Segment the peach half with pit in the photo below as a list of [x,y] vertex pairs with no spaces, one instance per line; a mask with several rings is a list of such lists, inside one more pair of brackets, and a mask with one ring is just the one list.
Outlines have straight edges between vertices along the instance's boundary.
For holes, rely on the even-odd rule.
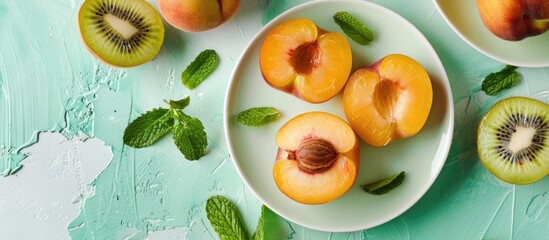
[[281,192],[295,201],[306,204],[320,204],[332,201],[340,197],[349,190],[354,183],[358,172],[359,162],[359,143],[355,133],[345,121],[337,116],[326,112],[307,112],[294,117],[283,125],[276,134],[276,142],[278,146],[278,150],[273,170],[274,180]]
[[342,101],[345,114],[351,126],[360,137],[367,143],[374,146],[384,146],[398,140],[410,137],[418,133],[423,127],[427,120],[432,106],[433,94],[430,77],[421,64],[408,56],[400,54],[391,54],[386,56],[369,66],[361,68],[352,73],[343,91]]
[[312,21],[306,18],[296,18],[284,22],[274,27],[266,36],[261,45],[259,59],[261,72],[266,82],[274,88],[290,93],[310,103],[319,103],[327,101],[339,93],[344,86],[351,72],[352,64],[352,54],[350,46],[347,40],[342,34],[335,32],[329,32],[320,28]]

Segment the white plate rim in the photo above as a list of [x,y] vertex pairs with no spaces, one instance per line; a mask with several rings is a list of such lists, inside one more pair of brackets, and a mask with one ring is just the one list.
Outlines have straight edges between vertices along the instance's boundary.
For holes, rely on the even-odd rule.
[[[444,67],[438,55],[433,47],[424,35],[415,26],[402,16],[387,8],[373,2],[356,0],[315,0],[297,5],[280,14],[265,25],[261,29],[249,42],[236,63],[231,75],[226,91],[224,103],[223,118],[223,124],[226,141],[229,153],[232,161],[241,179],[252,193],[264,204],[280,216],[292,222],[305,227],[316,230],[330,232],[349,232],[367,229],[375,227],[387,222],[401,215],[419,201],[430,188],[438,177],[448,156],[452,141],[454,125],[454,115],[453,96],[451,90],[450,83]],[[243,174],[239,161],[235,160],[234,147],[231,139],[229,122],[235,120],[230,118],[232,114],[230,110],[231,96],[231,92],[235,87],[236,83],[235,78],[239,67],[244,59],[243,56],[247,55],[251,45],[264,35],[290,13],[301,10],[315,4],[321,4],[324,3],[359,3],[382,10],[396,18],[416,33],[430,50],[435,53],[436,59],[433,59],[436,66],[443,74],[443,79],[439,80],[447,91],[443,93],[450,102],[446,105],[449,119],[447,137],[450,141],[444,148],[443,160],[438,168],[434,169],[433,175],[428,183],[420,191],[416,198],[412,199],[393,214],[385,217],[372,224],[357,226],[351,226],[343,228],[324,229],[299,221],[292,217],[271,207],[270,201],[261,197],[257,190],[253,189],[248,179]]]

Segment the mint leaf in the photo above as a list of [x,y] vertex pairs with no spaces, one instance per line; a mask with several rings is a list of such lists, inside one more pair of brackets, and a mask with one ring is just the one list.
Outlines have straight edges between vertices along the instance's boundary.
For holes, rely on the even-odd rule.
[[486,94],[491,96],[496,95],[503,90],[508,89],[516,85],[520,80],[520,76],[516,70],[516,66],[507,65],[501,70],[497,72],[491,73],[484,79],[482,83],[481,88]]
[[365,191],[372,194],[376,195],[380,195],[384,194],[401,185],[405,177],[405,172],[403,171],[398,174],[393,175],[387,178],[371,183],[363,185],[361,185],[361,188]]
[[187,107],[190,103],[190,97],[187,96],[187,97],[180,100],[174,101],[175,100],[170,100],[168,103],[172,109],[182,110],[183,109]]
[[275,213],[267,207],[264,204],[261,209],[261,214],[256,230],[253,235],[252,240],[260,240],[281,239],[286,239],[285,234],[280,217]]
[[369,29],[356,18],[348,12],[341,11],[334,14],[333,18],[336,24],[340,26],[340,27],[346,35],[354,41],[362,45],[367,45],[374,40],[374,36],[373,32]]
[[205,155],[207,144],[207,136],[204,130],[202,123],[199,119],[191,117],[187,115],[180,111],[177,111],[177,118],[178,122],[175,124],[173,131],[173,139],[175,144],[186,159],[191,160],[197,160]]
[[258,224],[254,233],[252,237],[252,240],[263,240],[265,239],[264,234],[265,225],[264,222],[264,215],[263,210],[260,217]]
[[276,108],[270,107],[254,107],[243,111],[238,114],[236,118],[236,122],[244,125],[258,127],[273,122],[279,118],[281,114]]
[[140,116],[131,122],[126,128],[124,132],[123,139],[124,144],[136,148],[140,148],[150,146],[160,138],[166,134],[172,129],[173,124],[173,120],[171,117],[171,112],[167,109],[159,108],[148,112]]
[[203,81],[215,70],[218,65],[219,59],[217,53],[213,50],[209,49],[201,52],[189,66],[182,72],[181,77],[183,85],[190,89],[193,89],[199,85]]
[[206,211],[207,217],[216,232],[221,240],[247,240],[249,237],[245,229],[237,208],[233,203],[226,198],[222,196],[217,195],[209,198],[206,203]]

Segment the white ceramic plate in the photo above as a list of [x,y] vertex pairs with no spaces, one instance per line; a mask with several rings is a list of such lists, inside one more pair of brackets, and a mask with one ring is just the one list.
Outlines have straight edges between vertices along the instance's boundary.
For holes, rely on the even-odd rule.
[[[446,159],[451,142],[453,130],[453,108],[451,92],[446,73],[436,53],[428,41],[413,25],[397,14],[383,7],[366,1],[336,0],[323,1],[317,0],[300,5],[282,14],[263,28],[251,42],[237,63],[227,90],[224,113],[224,127],[230,153],[238,172],[246,184],[264,204],[283,217],[302,226],[318,230],[334,232],[346,232],[370,228],[386,222],[402,214],[420,199],[436,179]],[[326,111],[337,115],[346,120],[341,105],[341,94],[327,102],[320,104],[310,104],[286,93],[273,89],[263,80],[259,66],[259,49],[266,34],[276,25],[286,20],[298,17],[310,18],[321,27],[328,30],[341,32],[339,27],[333,22],[332,15],[338,11],[347,11],[355,16],[375,32],[376,40],[368,46],[362,46],[350,41],[353,52],[354,68],[366,66],[391,53],[399,53],[407,55],[415,59],[423,65],[431,77],[434,91],[434,101],[428,121],[419,134],[413,137],[382,148],[371,147],[361,141],[359,176],[351,189],[343,196],[335,201],[319,205],[308,205],[297,203],[280,192],[271,175],[277,149],[274,139],[277,131],[285,122],[299,114],[309,111]],[[282,111],[282,117],[275,122],[261,127],[250,127],[237,124],[234,120],[237,114],[246,109],[259,106],[272,106]],[[376,196],[363,192],[360,185],[403,171],[407,173],[406,179],[400,187],[385,195]]]
[[545,67],[549,66],[549,32],[519,41],[507,41],[499,38],[492,34],[484,25],[480,17],[476,4],[476,0],[433,0],[436,7],[451,28],[466,42],[471,46],[480,52],[493,59],[503,63],[523,67]]

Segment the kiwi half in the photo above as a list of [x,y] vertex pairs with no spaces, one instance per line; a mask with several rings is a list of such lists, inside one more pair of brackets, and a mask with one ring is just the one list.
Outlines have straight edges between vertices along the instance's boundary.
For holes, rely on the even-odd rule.
[[164,37],[164,27],[160,16],[154,7],[144,0],[85,0],[79,10],[78,17],[79,28],[82,39],[89,51],[100,60],[112,66],[119,67],[130,67],[142,64],[149,61],[157,55],[162,45]]
[[549,105],[540,101],[526,97],[511,97],[500,101],[493,106],[482,118],[479,125],[477,135],[477,147],[480,160],[487,170],[500,179],[506,182],[514,184],[528,184],[539,180],[549,174]]

